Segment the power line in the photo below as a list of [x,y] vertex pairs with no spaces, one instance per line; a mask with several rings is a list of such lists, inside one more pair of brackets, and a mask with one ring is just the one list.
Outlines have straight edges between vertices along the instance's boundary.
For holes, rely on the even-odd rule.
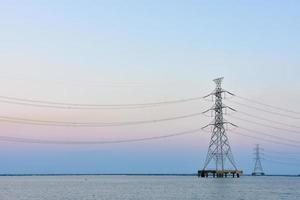
[[276,106],[271,105],[264,103],[263,103],[259,101],[244,97],[238,95],[234,95],[235,97],[251,102],[265,106],[271,108],[279,110],[286,112],[297,114],[300,114],[300,112],[299,112],[292,110],[287,109]]
[[300,163],[286,162],[279,161],[275,160],[265,159],[265,161],[276,163],[286,165],[292,166],[290,165],[296,165],[296,167],[298,167]]
[[249,113],[238,110],[237,112],[238,114],[242,114],[253,118],[262,120],[267,121],[273,123],[279,124],[290,127],[295,128],[296,128],[300,129],[300,126],[296,126],[291,124],[284,123],[276,120],[273,120],[266,118],[256,115],[249,114]]
[[42,108],[50,108],[61,109],[65,109],[80,110],[78,109],[93,110],[97,109],[106,110],[113,110],[130,109],[134,109],[149,108],[157,106],[155,105],[135,106],[130,106],[116,107],[118,106],[112,107],[90,107],[92,106],[86,107],[66,106],[53,105],[49,104],[39,104],[24,102],[19,102],[4,100],[0,99],[0,102],[3,103],[19,105],[24,106],[28,106]]
[[291,115],[284,114],[277,112],[267,110],[262,108],[257,108],[259,107],[252,106],[245,104],[234,101],[227,99],[227,101],[234,103],[238,105],[253,109],[264,112],[271,114],[280,116],[285,117],[286,117],[294,119],[298,119],[299,121],[300,117],[291,116]]
[[239,126],[238,128],[245,130],[249,132],[256,133],[270,137],[275,138],[282,140],[283,140],[293,143],[300,144],[300,141],[292,139],[288,139],[283,137],[281,137],[274,135],[259,131],[247,128],[241,127]]
[[269,151],[269,153],[282,154],[287,155],[285,154],[296,155],[300,155],[300,152],[289,152],[277,151],[263,150],[268,153]]
[[88,122],[90,123],[84,122],[86,123],[80,122],[64,122],[58,121],[40,120],[32,119],[20,118],[14,117],[0,116],[0,121],[22,124],[33,125],[52,126],[56,126],[77,127],[99,127],[118,126],[137,125],[141,124],[145,124],[162,122],[176,120],[194,117],[201,115],[203,115],[202,111],[201,113],[196,113],[185,115],[173,117],[157,119],[147,120],[134,121],[120,122]]
[[270,143],[283,145],[291,147],[300,148],[300,145],[292,144],[278,141],[264,138],[250,135],[243,133],[235,131],[230,132],[241,136],[242,136],[250,138],[261,141],[269,142]]
[[296,157],[292,157],[282,156],[283,155],[279,156],[281,155],[277,156],[279,155],[274,155],[273,153],[273,155],[268,153],[267,152],[266,157],[270,157],[273,158],[271,157],[278,159],[280,159],[285,160],[283,159],[293,160],[300,161],[300,160],[299,156],[298,158]]
[[7,103],[22,105],[30,106],[43,107],[53,108],[66,109],[123,109],[140,108],[144,108],[150,106],[157,106],[170,104],[174,104],[188,102],[203,99],[203,97],[194,97],[190,98],[173,100],[167,101],[154,102],[144,103],[120,104],[87,104],[71,103],[59,102],[47,101],[28,99],[4,96],[0,96],[0,102]]
[[45,140],[29,138],[10,137],[8,136],[0,136],[0,141],[11,142],[23,143],[36,144],[42,144],[63,145],[84,145],[91,144],[89,145],[113,144],[124,143],[137,142],[141,142],[145,141],[162,139],[167,138],[185,135],[195,133],[201,131],[201,127],[196,129],[190,130],[171,134],[159,136],[148,137],[131,139],[114,140],[96,141],[95,140],[91,141],[73,141],[53,140]]
[[286,131],[298,134],[300,134],[300,131],[292,130],[284,128],[273,126],[266,124],[250,120],[245,119],[231,115],[230,117],[243,121],[249,123],[254,124],[265,127],[273,128],[273,129]]

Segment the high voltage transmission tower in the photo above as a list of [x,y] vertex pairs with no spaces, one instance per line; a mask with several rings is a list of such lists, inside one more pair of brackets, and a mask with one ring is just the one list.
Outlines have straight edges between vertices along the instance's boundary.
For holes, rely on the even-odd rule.
[[265,174],[262,167],[261,160],[261,152],[262,148],[260,148],[259,144],[256,144],[255,149],[254,147],[254,151],[255,159],[254,157],[255,162],[254,169],[252,175],[253,176],[261,176],[265,175]]
[[[222,98],[223,93],[230,93],[222,89],[221,85],[223,78],[218,78],[213,80],[216,84],[216,89],[212,93],[206,96],[213,96],[215,100],[214,106],[210,109],[204,112],[210,111],[214,112],[214,119],[212,123],[204,127],[212,126],[212,133],[206,158],[203,169],[198,171],[198,176],[204,177],[208,177],[210,174],[214,177],[227,177],[228,174],[231,174],[234,178],[235,174],[238,178],[243,171],[238,170],[235,163],[229,142],[224,125],[227,124],[235,125],[231,123],[224,120],[223,115],[223,109],[228,109],[235,110],[223,104],[222,102],[223,96]],[[233,168],[225,169],[225,163],[227,159]],[[213,160],[215,165],[215,169],[207,169],[208,166]]]

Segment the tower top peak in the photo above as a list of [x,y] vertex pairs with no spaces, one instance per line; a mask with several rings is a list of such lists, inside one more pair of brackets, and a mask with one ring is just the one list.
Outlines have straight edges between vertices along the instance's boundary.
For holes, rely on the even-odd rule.
[[217,78],[213,80],[217,85],[221,84],[222,80],[223,82],[224,77],[219,77],[221,78]]

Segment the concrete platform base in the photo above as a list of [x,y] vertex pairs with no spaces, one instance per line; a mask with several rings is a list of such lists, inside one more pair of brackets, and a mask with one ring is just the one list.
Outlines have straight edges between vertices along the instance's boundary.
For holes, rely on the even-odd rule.
[[242,173],[244,173],[240,170],[199,170],[198,173],[198,177],[207,177],[211,176],[215,178],[215,177],[218,178],[223,178],[223,177],[225,178],[231,176],[234,178],[235,177],[239,178]]
[[252,176],[264,176],[266,174],[262,172],[256,173],[258,172],[254,172],[253,171]]

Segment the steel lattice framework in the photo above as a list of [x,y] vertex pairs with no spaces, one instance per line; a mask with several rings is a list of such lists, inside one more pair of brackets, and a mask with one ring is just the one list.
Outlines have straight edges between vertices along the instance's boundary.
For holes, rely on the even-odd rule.
[[262,150],[259,145],[260,144],[256,144],[255,149],[254,147],[255,162],[254,169],[252,175],[255,176],[259,175],[263,175],[265,174],[263,170],[263,168],[261,162],[261,155],[260,157],[261,151]]
[[206,158],[204,165],[203,170],[204,171],[212,160],[215,162],[216,171],[224,171],[225,165],[225,161],[228,160],[236,171],[237,169],[231,149],[224,125],[224,124],[228,123],[235,126],[235,125],[229,122],[224,121],[223,114],[223,109],[227,108],[235,110],[225,105],[222,103],[222,94],[226,92],[226,91],[222,89],[221,85],[223,78],[218,78],[213,80],[216,84],[216,89],[212,93],[206,96],[212,96],[216,99],[213,107],[205,112],[210,111],[214,111],[214,119],[212,123],[206,126],[212,126],[212,133]]

